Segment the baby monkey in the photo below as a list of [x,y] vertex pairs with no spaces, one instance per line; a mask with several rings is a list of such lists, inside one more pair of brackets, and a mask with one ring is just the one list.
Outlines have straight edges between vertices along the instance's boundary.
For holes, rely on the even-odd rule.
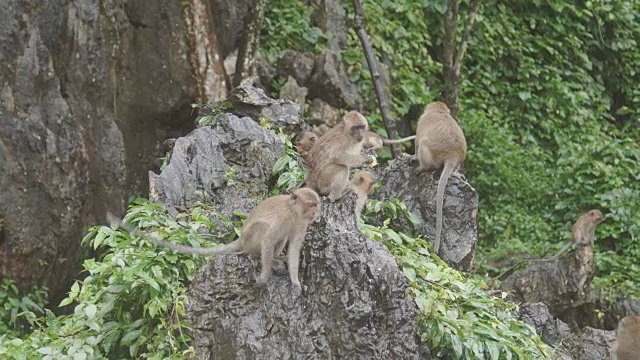
[[603,216],[600,210],[596,209],[592,209],[580,216],[572,227],[572,238],[570,242],[566,244],[563,248],[550,258],[530,260],[531,261],[545,261],[552,260],[557,258],[574,245],[593,245],[595,240],[595,227],[602,222]]
[[631,316],[631,315],[623,318],[620,322],[617,331],[616,339],[611,350],[611,360],[636,360],[640,359],[640,316]]
[[351,183],[351,185],[357,195],[356,211],[355,212],[357,218],[359,218],[362,210],[363,210],[369,195],[373,192],[375,185],[375,178],[370,172],[366,171],[359,171],[354,174]]
[[321,201],[316,192],[307,188],[296,189],[291,195],[278,195],[265,199],[249,214],[238,239],[228,244],[213,247],[201,248],[195,248],[184,245],[171,243],[152,235],[145,234],[129,225],[122,223],[111,214],[107,214],[110,221],[115,222],[130,232],[142,238],[148,239],[158,244],[172,249],[179,252],[197,255],[213,255],[234,253],[238,254],[257,255],[261,256],[261,272],[257,281],[258,285],[265,285],[270,278],[274,261],[281,262],[278,258],[288,242],[287,261],[291,284],[296,287],[301,287],[298,277],[299,263],[301,247],[309,224],[320,212]]
[[462,164],[466,157],[467,147],[466,140],[461,128],[453,118],[446,104],[442,102],[434,102],[427,105],[417,124],[415,144],[415,154],[413,158],[419,161],[418,173],[443,167],[441,175],[438,181],[436,196],[436,232],[434,248],[435,253],[439,253],[443,220],[443,204],[446,185],[451,174]]
[[315,144],[317,140],[318,136],[314,133],[310,131],[304,131],[298,135],[298,141],[296,142],[296,146],[297,150],[300,155],[300,159],[301,163],[304,167],[308,167],[308,162],[307,158],[310,150]]

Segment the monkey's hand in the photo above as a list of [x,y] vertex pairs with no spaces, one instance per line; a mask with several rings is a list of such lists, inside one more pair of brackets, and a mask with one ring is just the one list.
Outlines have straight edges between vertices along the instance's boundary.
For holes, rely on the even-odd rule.
[[367,164],[368,167],[372,168],[377,165],[377,158],[375,156],[371,155],[371,159]]

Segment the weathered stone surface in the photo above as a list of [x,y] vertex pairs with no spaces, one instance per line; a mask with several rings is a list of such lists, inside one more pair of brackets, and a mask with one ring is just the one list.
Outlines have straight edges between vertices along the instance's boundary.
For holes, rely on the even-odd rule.
[[283,51],[277,67],[277,75],[284,78],[291,76],[297,81],[300,86],[307,86],[308,83],[313,71],[315,63],[315,57],[312,53],[306,52],[302,52],[286,49],[288,50]]
[[300,279],[304,289],[301,295],[294,290],[285,274],[273,276],[267,287],[262,290],[254,285],[259,271],[259,261],[255,258],[231,255],[218,257],[198,272],[190,289],[189,318],[193,327],[193,343],[198,358],[217,359],[295,359],[299,358],[314,359],[340,358],[345,359],[429,359],[428,351],[419,345],[414,319],[417,309],[414,302],[407,294],[405,277],[393,259],[378,243],[364,238],[357,228],[354,212],[355,195],[351,193],[336,203],[324,203],[321,217],[311,225],[303,246]]
[[[275,100],[268,97],[262,89],[245,84],[237,87],[230,93],[227,100],[231,103],[233,113],[239,116],[249,116],[257,122],[264,120],[290,133],[296,133],[300,131],[303,123],[300,118],[300,108],[298,104],[287,100]],[[204,111],[206,113],[206,107]]]
[[232,52],[239,47],[240,40],[242,35],[245,17],[249,7],[255,6],[256,0],[237,0],[233,1],[223,0],[209,0],[210,8],[210,14],[215,31],[219,40],[220,48],[220,54],[222,58],[226,58]]
[[320,99],[313,99],[309,107],[307,114],[308,119],[310,124],[315,125],[313,126],[325,125],[329,128],[331,128],[341,121],[340,111]]
[[159,175],[149,172],[150,198],[169,207],[193,205],[197,201],[204,201],[223,206],[217,210],[228,215],[235,209],[250,210],[256,202],[250,199],[264,196],[268,190],[267,186],[274,163],[284,152],[284,145],[274,133],[263,128],[249,117],[240,118],[231,114],[222,114],[212,127],[205,127],[197,129],[188,135],[177,139],[170,157],[169,163]]
[[322,99],[334,107],[339,108],[344,108],[362,111],[362,100],[355,85],[349,81],[348,76],[344,67],[342,60],[338,54],[328,49],[324,49],[322,53],[317,57],[309,84],[306,85],[310,91],[309,97]]
[[181,135],[192,128],[191,104],[198,98],[199,84],[213,85],[210,81],[195,81],[203,74],[195,73],[191,63],[189,37],[185,36],[183,18],[187,12],[183,12],[183,4],[175,1],[119,1],[106,3],[93,0],[39,3],[35,12],[32,2],[10,0],[3,2],[0,14],[0,186],[0,215],[4,220],[0,252],[0,277],[13,277],[23,289],[37,283],[46,285],[54,302],[68,290],[69,282],[77,276],[82,252],[78,243],[86,226],[102,222],[105,211],[120,212],[128,195],[147,192],[146,177],[154,159],[160,157],[159,146],[165,138]]
[[581,335],[576,335],[571,337],[565,342],[564,347],[571,356],[572,359],[579,360],[595,360],[610,359],[610,355],[609,351],[615,340],[615,331],[610,331],[595,329],[588,327],[586,327]]
[[328,43],[329,47],[336,51],[339,51],[347,48],[347,35],[346,12],[343,6],[343,2],[339,0],[317,0],[313,8],[314,10],[313,17],[315,25],[329,35]]
[[297,81],[293,77],[289,76],[287,81],[280,91],[280,99],[292,101],[299,105],[300,109],[304,108],[306,97],[308,93],[308,89],[304,87],[298,85]]
[[[443,208],[443,221],[442,242],[439,256],[452,266],[462,270],[470,270],[475,256],[475,249],[477,241],[477,218],[478,196],[476,192],[460,173],[455,173],[448,179]],[[376,179],[381,181],[382,185],[379,190],[380,199],[398,198],[403,201],[411,212],[417,216],[420,222],[417,231],[432,243],[435,237],[436,210],[435,205],[436,192],[440,171],[416,175],[415,170],[416,166],[410,160],[411,156],[404,154],[389,162],[386,167],[377,171]],[[391,219],[403,226],[411,226],[398,219]]]
[[525,322],[533,326],[546,344],[551,346],[555,346],[568,336],[571,334],[569,326],[565,323],[558,319],[553,318],[545,304],[541,303],[523,303],[520,308],[520,319]]
[[589,292],[589,288],[595,274],[595,265],[593,261],[593,249],[590,244],[579,246],[577,250],[560,258],[533,263],[524,269],[509,276],[501,285],[502,290],[513,290],[512,296],[515,301],[524,302],[542,302],[546,304],[553,316],[560,316],[584,303]]

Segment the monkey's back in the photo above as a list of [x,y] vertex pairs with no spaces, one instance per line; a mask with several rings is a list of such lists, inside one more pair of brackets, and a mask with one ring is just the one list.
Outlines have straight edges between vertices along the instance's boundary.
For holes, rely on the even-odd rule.
[[616,338],[612,348],[612,359],[617,360],[640,360],[640,316],[628,316],[621,321],[626,324],[621,328],[619,328]]
[[440,166],[446,161],[454,161],[459,164],[463,162],[466,158],[467,146],[463,131],[454,119],[447,113],[435,110],[426,110],[419,119],[416,130],[416,147],[426,145],[434,159]]

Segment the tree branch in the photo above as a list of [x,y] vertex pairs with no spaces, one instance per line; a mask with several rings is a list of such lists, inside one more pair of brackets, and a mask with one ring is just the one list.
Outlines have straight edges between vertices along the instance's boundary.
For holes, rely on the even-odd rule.
[[[363,14],[360,0],[353,0],[354,8],[355,12],[354,17],[354,28],[362,45],[365,56],[371,75],[374,88],[385,127],[387,131],[389,138],[393,139],[398,138],[395,121],[391,118],[388,100],[380,83],[380,74],[377,67],[377,63],[374,57],[373,52],[369,43],[368,36],[363,26]],[[392,144],[391,147],[392,156],[395,157],[399,156],[398,144]]]
[[471,30],[475,22],[480,3],[480,0],[472,0],[467,17],[465,23],[460,45],[456,53],[454,64],[454,72],[459,78],[461,69],[462,61],[466,51],[468,44],[468,39],[470,35]]

